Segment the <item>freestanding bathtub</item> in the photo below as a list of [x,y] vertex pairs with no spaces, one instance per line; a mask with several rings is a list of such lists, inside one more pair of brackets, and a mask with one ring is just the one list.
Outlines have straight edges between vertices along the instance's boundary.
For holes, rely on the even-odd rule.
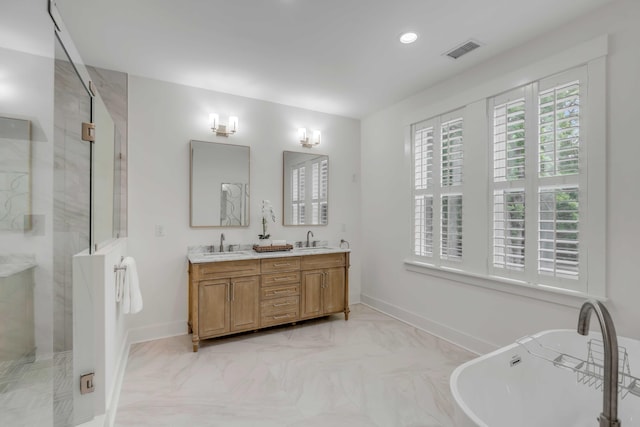
[[[549,330],[519,340],[515,343],[461,365],[451,374],[450,387],[456,403],[455,418],[457,427],[598,427],[597,418],[603,409],[602,388],[598,387],[597,370],[591,372],[588,367],[596,366],[599,357],[597,341],[588,345],[590,339],[601,340],[600,333],[591,333],[587,336],[581,336],[574,330]],[[640,383],[633,383],[634,379],[640,377],[640,341],[618,336],[618,346],[626,349],[628,360],[620,363],[620,369],[626,369],[627,375],[621,377],[625,387],[619,396],[618,417],[622,427],[640,426]],[[580,365],[579,361],[587,361],[594,354],[596,363]],[[584,375],[586,371],[597,375]]]

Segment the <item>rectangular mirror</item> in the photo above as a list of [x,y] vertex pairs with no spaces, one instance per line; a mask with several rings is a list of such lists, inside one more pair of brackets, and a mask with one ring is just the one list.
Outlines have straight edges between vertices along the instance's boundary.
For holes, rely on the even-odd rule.
[[191,140],[191,206],[190,223],[191,227],[245,227],[249,225],[249,205],[250,151],[249,147],[243,146]]
[[31,229],[31,185],[30,174],[31,164],[30,121],[25,120],[0,117],[0,230],[13,231],[25,231]]
[[328,225],[328,155],[314,154],[284,151],[283,156],[283,225],[287,226],[294,225]]

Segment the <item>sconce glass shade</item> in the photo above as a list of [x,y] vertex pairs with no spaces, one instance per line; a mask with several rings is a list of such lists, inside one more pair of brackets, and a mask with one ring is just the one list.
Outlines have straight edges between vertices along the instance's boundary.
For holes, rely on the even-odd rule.
[[216,131],[218,129],[219,121],[219,115],[215,113],[211,113],[209,116],[209,120],[210,128],[214,131]]
[[237,132],[239,123],[239,120],[237,116],[230,116],[229,119],[229,123],[228,128],[229,126],[229,132],[233,133]]
[[301,145],[307,148],[311,148],[321,143],[321,132],[318,130],[311,130],[311,139],[308,137],[306,128],[298,128],[298,134],[300,141]]
[[306,128],[299,128],[298,131],[298,135],[300,142],[308,142]]

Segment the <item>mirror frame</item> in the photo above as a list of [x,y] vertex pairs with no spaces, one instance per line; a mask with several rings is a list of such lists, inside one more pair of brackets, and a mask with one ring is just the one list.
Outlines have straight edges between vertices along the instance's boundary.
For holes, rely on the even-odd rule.
[[[190,164],[189,177],[189,224],[191,228],[201,229],[204,228],[248,228],[250,225],[250,202],[251,180],[251,150],[250,146],[217,142],[213,141],[190,140],[189,145],[189,160]],[[213,144],[229,146],[247,149],[247,185],[249,190],[246,194],[246,224],[242,225],[193,225],[193,212],[194,208],[193,203],[193,142],[200,143]]]
[[[322,226],[327,226],[329,223],[329,211],[330,207],[329,203],[330,187],[330,178],[329,180],[330,173],[329,158],[328,154],[290,151],[283,151],[282,162],[282,225],[288,227],[299,227]],[[286,214],[286,195],[287,189],[285,188],[286,182],[286,175],[287,171],[285,170],[286,164],[286,158],[287,153],[308,155],[314,157],[326,157],[327,161],[327,188],[326,192],[327,208],[327,222],[323,224],[322,223],[314,224],[288,224],[285,222]]]

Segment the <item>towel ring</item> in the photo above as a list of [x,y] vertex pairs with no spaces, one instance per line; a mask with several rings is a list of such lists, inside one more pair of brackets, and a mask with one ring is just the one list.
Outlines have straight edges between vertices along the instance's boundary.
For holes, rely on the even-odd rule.
[[[118,271],[126,271],[128,267],[119,265],[114,265],[114,273]],[[120,263],[122,263],[124,259],[124,258],[122,255],[121,258]]]

